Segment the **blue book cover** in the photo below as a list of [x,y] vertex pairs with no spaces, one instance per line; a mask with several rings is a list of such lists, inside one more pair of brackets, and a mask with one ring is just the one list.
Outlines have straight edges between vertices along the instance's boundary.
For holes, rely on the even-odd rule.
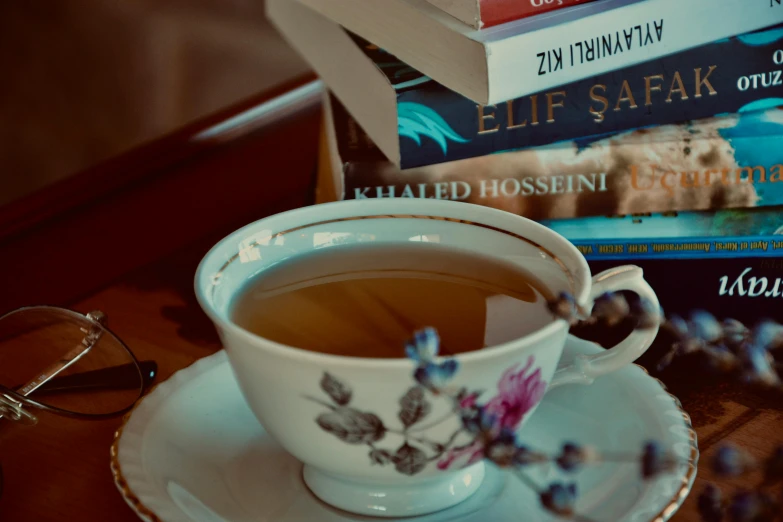
[[[400,167],[405,169],[593,136],[597,137],[637,128],[695,120],[723,114],[754,110],[783,104],[783,47],[779,46],[783,35],[783,26],[779,25],[769,29],[722,40],[655,60],[568,84],[554,89],[491,106],[481,106],[435,82],[372,44],[354,35],[354,40],[385,75],[396,92],[400,154]],[[343,120],[337,120],[341,156],[346,162],[379,159],[383,156],[370,140],[357,139]]]
[[[461,160],[401,171],[389,161],[347,161],[342,158],[342,198],[349,199],[388,197],[416,197],[458,200],[497,208],[538,220],[635,213],[761,207],[783,205],[783,109],[774,108],[729,115],[680,124],[666,125]],[[331,105],[335,114],[345,110],[333,97]]]

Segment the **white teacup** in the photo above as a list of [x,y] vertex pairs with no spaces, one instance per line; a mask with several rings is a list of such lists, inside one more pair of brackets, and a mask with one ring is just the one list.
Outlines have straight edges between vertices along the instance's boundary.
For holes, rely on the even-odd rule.
[[[282,345],[250,333],[231,322],[230,304],[251,277],[273,265],[316,249],[361,242],[390,243],[427,241],[489,255],[520,264],[539,278],[554,295],[569,291],[588,311],[595,297],[607,291],[632,290],[658,307],[656,295],[643,278],[641,269],[628,265],[592,277],[584,257],[565,238],[537,223],[506,212],[458,202],[416,199],[382,199],[339,202],[303,208],[262,219],[235,232],[221,241],[202,259],[195,280],[197,299],[216,326],[241,389],[249,405],[266,430],[291,454],[303,462],[306,485],[323,501],[351,512],[386,517],[415,516],[447,508],[464,500],[477,490],[484,476],[484,463],[477,456],[466,432],[451,440],[460,425],[446,398],[423,395],[430,406],[425,419],[410,414],[405,423],[399,413],[421,397],[407,394],[414,386],[412,360],[357,358],[323,354]],[[484,392],[479,400],[503,415],[508,425],[518,431],[536,408],[546,390],[565,383],[589,383],[636,360],[651,345],[658,328],[636,331],[617,346],[598,355],[581,357],[567,367],[557,368],[568,332],[566,321],[552,318],[525,336],[496,346],[455,356],[461,366],[453,384]]]

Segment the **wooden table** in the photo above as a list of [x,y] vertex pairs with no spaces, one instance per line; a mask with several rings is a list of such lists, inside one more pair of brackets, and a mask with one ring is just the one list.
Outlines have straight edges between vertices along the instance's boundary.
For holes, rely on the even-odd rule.
[[[141,359],[155,359],[159,365],[159,381],[221,347],[210,322],[196,304],[192,288],[195,266],[211,245],[228,232],[257,218],[312,203],[320,118],[319,86],[306,77],[122,156],[72,178],[19,203],[0,210],[0,313],[21,305],[46,303],[68,306],[83,312],[99,309],[108,314],[110,325]],[[0,502],[0,522],[78,521],[83,522],[131,522],[138,520],[116,491],[108,465],[108,453],[119,419],[90,423],[43,415],[34,428],[1,426],[0,458],[6,474],[6,490]],[[783,441],[783,416],[779,398],[763,397],[721,382],[677,377],[671,386],[692,415],[700,440],[702,462],[696,488],[712,477],[704,465],[719,444],[729,440],[743,443],[759,456]],[[673,520],[680,522],[697,522],[694,494]]]

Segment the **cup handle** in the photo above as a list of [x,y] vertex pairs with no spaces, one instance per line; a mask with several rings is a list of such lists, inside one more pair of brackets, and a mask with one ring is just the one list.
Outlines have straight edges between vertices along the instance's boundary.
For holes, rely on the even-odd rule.
[[[591,384],[595,378],[615,371],[635,361],[650,347],[658,332],[658,326],[641,330],[634,330],[629,336],[612,348],[598,354],[577,356],[572,363],[557,370],[550,385],[549,389],[565,384]],[[632,265],[625,265],[607,270],[593,277],[590,304],[591,309],[595,298],[606,292],[625,290],[635,292],[642,298],[648,300],[655,309],[659,308],[659,301],[654,291],[644,279],[642,269]]]

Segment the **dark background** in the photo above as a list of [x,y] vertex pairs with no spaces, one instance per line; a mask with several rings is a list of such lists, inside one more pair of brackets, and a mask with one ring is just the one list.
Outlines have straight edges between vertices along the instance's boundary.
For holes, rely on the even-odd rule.
[[29,0],[0,2],[0,206],[68,176],[303,73],[307,67],[264,18],[264,0]]

